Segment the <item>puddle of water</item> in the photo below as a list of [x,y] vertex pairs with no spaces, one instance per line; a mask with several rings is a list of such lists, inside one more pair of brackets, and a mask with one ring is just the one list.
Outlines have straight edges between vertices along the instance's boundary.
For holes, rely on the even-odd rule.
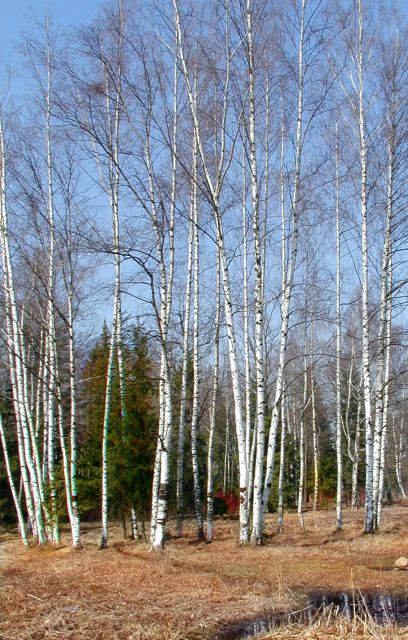
[[307,606],[301,610],[277,614],[264,613],[259,617],[236,622],[222,628],[213,636],[213,640],[247,640],[261,634],[280,627],[297,623],[311,625],[318,615],[328,609],[346,617],[350,620],[357,616],[363,618],[370,616],[377,624],[384,625],[396,624],[400,626],[408,626],[408,593],[401,595],[393,595],[382,593],[355,593],[316,592],[309,594]]

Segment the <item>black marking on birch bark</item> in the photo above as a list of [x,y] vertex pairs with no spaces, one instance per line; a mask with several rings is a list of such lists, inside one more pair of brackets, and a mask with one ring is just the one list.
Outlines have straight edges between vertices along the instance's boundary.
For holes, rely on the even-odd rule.
[[159,487],[158,495],[159,499],[166,500],[167,498],[167,484],[160,484]]

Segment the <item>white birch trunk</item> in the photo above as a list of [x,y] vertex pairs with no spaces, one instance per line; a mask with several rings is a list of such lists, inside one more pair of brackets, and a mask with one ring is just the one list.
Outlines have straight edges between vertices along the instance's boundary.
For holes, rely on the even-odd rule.
[[[230,66],[230,58],[228,58],[227,73],[224,90],[224,105],[221,130],[222,138],[217,176],[217,183],[215,187],[210,175],[201,138],[201,132],[195,100],[184,53],[184,45],[181,37],[180,16],[177,0],[173,0],[175,15],[176,28],[179,44],[179,56],[182,70],[186,85],[188,98],[197,145],[198,153],[206,184],[210,195],[216,229],[217,244],[220,255],[226,325],[235,414],[235,421],[238,446],[240,494],[240,542],[249,542],[249,520],[247,490],[248,471],[247,466],[245,429],[242,413],[242,398],[240,376],[238,361],[233,308],[230,283],[230,278],[225,246],[219,197],[222,184],[225,173],[224,161],[225,155],[225,127],[227,115],[228,94]],[[226,30],[228,39],[228,19]]]
[[[386,345],[386,335],[388,322],[387,313],[387,307],[389,303],[389,299],[387,293],[387,282],[390,262],[392,210],[392,195],[389,195],[390,204],[387,208],[387,218],[382,261],[381,288],[380,315],[378,334],[378,351],[376,369],[375,423],[373,449],[373,502],[374,516],[377,521],[377,505],[379,502],[379,490],[381,459],[381,445],[383,436],[384,420],[385,384],[386,386],[385,374],[387,346]],[[389,174],[389,184],[388,189],[392,189],[392,178]]]
[[304,61],[303,57],[304,41],[306,0],[302,0],[299,36],[298,67],[298,97],[297,116],[294,184],[293,189],[291,248],[288,272],[281,304],[281,322],[279,356],[274,400],[267,452],[266,469],[264,484],[263,504],[265,509],[268,503],[273,476],[277,430],[281,403],[289,326],[290,308],[295,268],[296,268],[298,243],[298,224],[303,143],[303,107],[304,85]]
[[[108,544],[108,451],[110,410],[115,356],[118,352],[119,375],[119,382],[121,399],[122,419],[124,418],[124,382],[123,361],[121,355],[118,351],[118,338],[121,339],[121,292],[120,259],[119,212],[119,134],[120,118],[119,89],[116,90],[114,99],[110,94],[110,84],[107,70],[105,70],[107,123],[108,129],[109,158],[108,169],[108,181],[107,188],[110,204],[112,220],[112,232],[114,263],[114,295],[113,316],[109,346],[108,364],[107,368],[102,435],[102,497],[101,501],[102,525],[100,549],[106,549]],[[121,85],[121,68],[119,64],[117,83]]]
[[171,160],[172,160],[172,187],[169,220],[169,254],[167,270],[156,206],[153,169],[150,145],[150,122],[147,123],[146,158],[148,173],[151,221],[155,233],[160,275],[160,312],[157,318],[159,328],[161,347],[160,413],[158,437],[153,478],[152,497],[152,510],[150,536],[152,550],[160,550],[164,548],[168,506],[169,458],[172,439],[173,425],[173,416],[172,385],[168,354],[167,338],[171,314],[174,270],[174,235],[177,177],[177,142],[178,120],[178,72],[179,32],[178,24],[176,24],[176,42],[174,56],[174,87]]
[[[250,365],[249,330],[249,306],[248,283],[248,251],[246,193],[246,176],[245,153],[245,148],[243,143],[242,164],[243,162],[242,173],[243,182],[242,205],[242,219],[243,241],[243,329],[244,333],[243,338],[243,342],[245,366],[245,422],[246,444],[246,455],[248,460],[250,456],[251,430],[251,388]],[[249,476],[247,483],[249,487],[251,479]]]
[[0,238],[2,253],[6,306],[9,312],[8,317],[7,343],[9,354],[14,406],[16,416],[19,445],[20,462],[25,489],[26,500],[33,528],[38,544],[43,545],[46,541],[43,516],[44,502],[42,498],[42,486],[38,483],[41,476],[32,456],[32,447],[24,394],[24,386],[23,359],[21,351],[21,333],[19,325],[17,304],[15,294],[12,263],[9,242],[7,212],[6,207],[5,156],[2,122],[0,118],[0,155],[1,171]]
[[369,286],[367,200],[367,156],[364,91],[363,54],[363,0],[358,0],[358,56],[357,64],[358,86],[358,116],[361,174],[361,236],[362,258],[362,342],[363,376],[365,423],[366,448],[365,519],[365,533],[374,533],[373,473],[373,432],[371,416],[371,385],[369,339],[369,317],[368,294]]
[[194,225],[191,219],[188,244],[187,277],[184,310],[183,333],[183,348],[182,371],[180,395],[180,407],[177,458],[176,502],[176,515],[177,513],[176,536],[181,537],[183,533],[184,505],[184,449],[186,418],[187,378],[188,369],[189,339],[190,312],[191,300],[192,261],[193,251]]
[[131,507],[130,510],[131,533],[131,536],[132,540],[136,540],[140,537],[138,529],[137,513],[134,507]]
[[214,358],[213,371],[212,398],[210,412],[210,422],[208,446],[207,459],[207,542],[212,542],[213,538],[214,493],[213,460],[216,414],[219,379],[219,353],[220,331],[221,303],[220,296],[221,296],[220,285],[220,264],[218,252],[217,253],[216,282],[215,334],[214,343]]
[[307,372],[307,357],[306,352],[307,348],[306,331],[305,327],[305,336],[304,347],[305,351],[304,360],[303,389],[303,403],[301,411],[300,422],[299,447],[299,482],[298,489],[297,508],[300,527],[304,530],[304,521],[303,508],[304,496],[305,474],[305,413],[308,405],[307,396],[308,370]]
[[113,320],[109,348],[108,363],[106,377],[106,382],[104,404],[104,410],[102,434],[102,457],[101,502],[101,528],[102,526],[100,548],[103,549],[107,548],[108,542],[108,446],[109,426],[110,408],[112,391],[113,373],[115,355],[116,339],[116,324],[117,320],[116,307],[116,299],[113,314]]
[[15,485],[11,469],[6,440],[3,425],[2,414],[0,414],[0,437],[2,445],[7,476],[18,520],[20,536],[23,542],[24,546],[29,546],[29,545],[26,533],[26,528],[23,515]]
[[262,543],[264,515],[263,492],[263,474],[265,443],[265,391],[264,368],[264,333],[262,257],[260,236],[259,189],[257,171],[256,143],[255,84],[255,72],[252,27],[252,0],[247,0],[246,7],[247,40],[248,48],[249,114],[249,133],[252,210],[252,226],[253,232],[255,284],[255,356],[256,378],[256,423],[257,439],[253,496],[253,519],[252,542],[258,545]]
[[229,417],[229,406],[228,399],[226,399],[225,407],[226,415],[226,422],[225,441],[224,458],[223,481],[223,493],[225,496],[229,489],[229,469],[230,451],[229,453],[230,445],[230,440]]
[[201,491],[199,473],[197,441],[199,422],[200,381],[199,358],[199,317],[200,309],[199,286],[199,237],[198,214],[197,189],[197,158],[196,141],[194,137],[193,144],[192,201],[192,216],[194,228],[194,266],[193,289],[193,395],[191,425],[191,451],[193,478],[195,515],[197,528],[197,535],[200,540],[204,538],[204,526],[201,505]]
[[343,469],[342,446],[342,422],[341,399],[341,256],[340,252],[341,248],[340,215],[340,187],[339,164],[338,130],[336,122],[336,173],[335,177],[336,189],[336,296],[336,449],[337,471],[336,502],[336,530],[341,530],[343,522],[342,503]]
[[278,518],[277,520],[278,532],[282,533],[284,524],[284,503],[283,486],[284,480],[285,458],[285,450],[287,426],[285,402],[286,394],[284,385],[281,404],[281,430],[280,453],[279,475],[278,480]]
[[319,447],[317,426],[316,417],[315,387],[314,367],[312,364],[311,373],[311,395],[312,417],[312,428],[313,450],[314,483],[313,502],[313,511],[316,512],[319,504]]
[[405,489],[403,485],[402,478],[402,463],[403,441],[404,413],[402,415],[400,423],[400,427],[399,434],[397,434],[395,426],[395,415],[392,416],[392,426],[394,443],[395,455],[395,470],[398,486],[398,488],[402,498],[407,498],[406,494]]
[[[381,520],[382,502],[384,490],[385,469],[386,457],[386,449],[388,429],[389,406],[390,392],[390,369],[391,347],[392,306],[392,285],[393,279],[391,246],[388,265],[387,300],[385,339],[385,357],[384,378],[383,383],[384,389],[383,416],[380,447],[380,463],[376,512],[376,526],[378,530],[381,525]],[[392,206],[392,201],[389,205]]]
[[71,526],[72,536],[72,544],[75,549],[80,549],[82,546],[81,539],[80,520],[78,508],[77,475],[77,409],[76,394],[75,365],[75,342],[73,304],[73,284],[72,279],[73,273],[70,265],[70,276],[71,280],[68,292],[68,322],[69,344],[69,369],[70,391],[70,461],[69,465],[70,485],[72,512],[72,522]]

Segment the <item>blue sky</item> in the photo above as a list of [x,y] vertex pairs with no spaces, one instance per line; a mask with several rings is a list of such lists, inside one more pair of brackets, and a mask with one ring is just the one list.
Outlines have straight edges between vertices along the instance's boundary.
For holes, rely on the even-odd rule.
[[18,40],[21,32],[30,32],[30,15],[33,13],[39,17],[41,16],[47,7],[48,7],[56,19],[56,22],[62,25],[74,24],[78,26],[83,22],[89,21],[97,12],[97,7],[101,4],[100,0],[54,0],[54,2],[48,2],[45,0],[0,0],[1,11],[0,28],[0,43],[3,54],[8,55]]

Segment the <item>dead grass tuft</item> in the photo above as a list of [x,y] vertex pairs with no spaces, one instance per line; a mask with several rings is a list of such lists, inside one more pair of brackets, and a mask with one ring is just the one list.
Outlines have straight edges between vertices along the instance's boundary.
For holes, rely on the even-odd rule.
[[339,615],[329,609],[317,616],[313,622],[308,626],[300,624],[295,624],[285,628],[284,627],[266,634],[259,636],[259,640],[289,640],[293,639],[302,640],[357,640],[361,639],[382,640],[399,640],[408,638],[407,632],[394,626],[389,626],[385,627],[377,625],[370,615],[368,614],[362,618],[356,618],[352,620],[348,620],[344,617]]

